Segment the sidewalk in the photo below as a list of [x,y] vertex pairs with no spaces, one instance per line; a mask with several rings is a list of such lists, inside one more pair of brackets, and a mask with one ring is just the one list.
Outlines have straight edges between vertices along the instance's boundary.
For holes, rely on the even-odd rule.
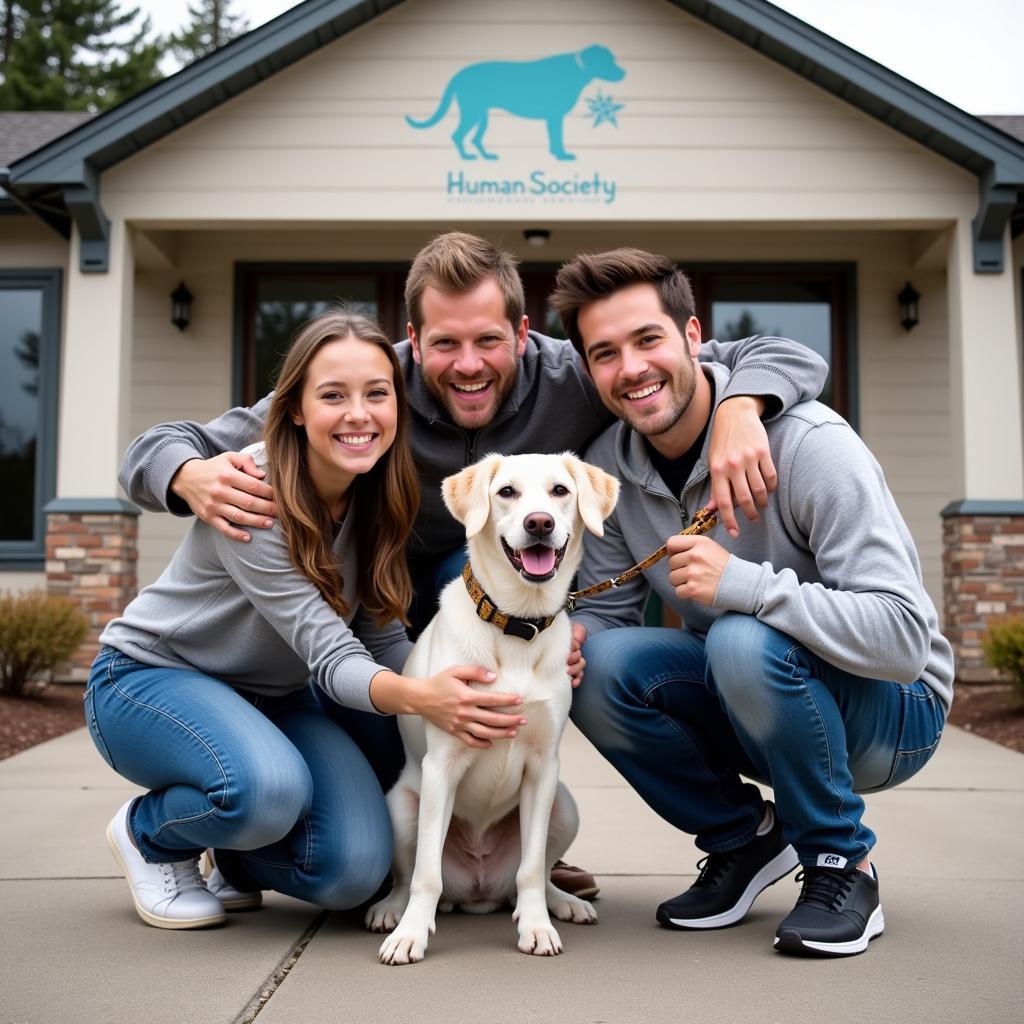
[[262,911],[232,915],[223,929],[173,933],[144,926],[136,916],[102,834],[114,810],[134,790],[101,762],[84,728],[0,763],[0,965],[0,1024],[136,1024],[242,1024],[258,1011],[257,1024],[340,1022],[429,1022],[601,1024],[866,1022],[1008,1024],[1024,1014],[1024,757],[950,727],[933,762],[907,786],[869,798],[869,820],[881,838],[876,851],[888,930],[861,957],[813,962],[773,953],[774,928],[794,903],[798,889],[791,876],[764,893],[743,925],[722,931],[690,934],[658,929],[653,914],[656,903],[691,884],[698,854],[689,839],[677,834],[651,813],[574,731],[563,746],[563,777],[578,799],[583,825],[569,858],[600,875],[599,928],[559,926],[567,952],[551,960],[517,953],[509,914],[485,916],[441,915],[425,962],[411,967],[385,968],[374,957],[380,938],[365,933],[353,914],[326,914],[298,901],[270,894]]

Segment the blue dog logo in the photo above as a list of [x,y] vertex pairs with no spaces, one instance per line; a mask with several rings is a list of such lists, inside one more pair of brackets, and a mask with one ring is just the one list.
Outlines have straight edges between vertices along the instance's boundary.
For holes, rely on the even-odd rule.
[[619,81],[626,75],[608,48],[593,44],[583,50],[531,61],[516,62],[506,61],[481,62],[467,66],[452,77],[434,114],[423,122],[406,117],[409,126],[422,130],[436,125],[446,114],[453,100],[457,100],[460,112],[459,123],[452,137],[462,158],[468,160],[476,159],[476,154],[466,149],[464,139],[472,131],[472,144],[483,158],[493,160],[499,157],[484,148],[483,138],[487,129],[489,112],[493,109],[503,110],[520,117],[546,121],[550,153],[560,160],[575,160],[575,155],[565,150],[563,142],[563,120],[576,104],[584,88],[595,79],[613,82]]

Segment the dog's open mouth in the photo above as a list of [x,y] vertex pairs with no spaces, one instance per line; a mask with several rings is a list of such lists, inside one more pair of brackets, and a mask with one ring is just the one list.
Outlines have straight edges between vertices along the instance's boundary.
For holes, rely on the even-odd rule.
[[518,572],[527,580],[533,582],[544,582],[552,578],[557,570],[564,556],[568,541],[559,550],[543,544],[536,544],[516,551],[501,538],[502,546],[507,558],[514,568]]

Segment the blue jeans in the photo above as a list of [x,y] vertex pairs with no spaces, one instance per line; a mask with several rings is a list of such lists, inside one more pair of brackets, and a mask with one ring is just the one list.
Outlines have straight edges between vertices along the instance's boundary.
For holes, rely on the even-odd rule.
[[752,617],[729,612],[716,620],[705,638],[670,628],[620,628],[597,634],[585,643],[586,671],[582,686],[574,692],[572,717],[578,727],[660,816],[675,826],[695,836],[698,847],[708,853],[734,849],[752,840],[765,809],[759,790],[740,775],[770,784],[786,834],[804,865],[815,865],[819,853],[837,853],[857,863],[874,847],[875,834],[861,822],[865,804],[858,793],[887,789],[908,779],[927,762],[940,739],[945,711],[933,691],[920,681],[906,685],[854,676],[824,661],[787,636]]
[[106,646],[93,663],[85,698],[87,726],[101,755],[116,772],[150,791],[135,800],[129,814],[129,828],[145,860],[156,863],[189,859],[212,847],[223,875],[240,890],[271,889],[326,907],[340,909],[359,905],[375,893],[391,865],[392,829],[380,785],[354,742],[322,713],[308,688],[275,698],[247,693],[196,671],[151,667]]

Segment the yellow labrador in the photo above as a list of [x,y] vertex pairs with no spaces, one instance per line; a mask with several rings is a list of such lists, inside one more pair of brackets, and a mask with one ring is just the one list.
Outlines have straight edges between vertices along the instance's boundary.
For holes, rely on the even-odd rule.
[[478,664],[495,670],[501,690],[521,694],[526,722],[515,739],[496,740],[489,749],[474,749],[419,717],[403,716],[399,722],[406,753],[406,768],[387,797],[395,835],[393,892],[368,910],[365,926],[372,931],[392,931],[377,954],[385,964],[405,964],[423,960],[438,906],[487,913],[514,899],[520,951],[538,955],[558,955],[563,947],[549,916],[576,923],[597,922],[592,905],[551,885],[549,871],[575,838],[579,820],[573,798],[559,780],[558,748],[572,700],[565,662],[570,648],[570,624],[563,605],[581,557],[583,527],[599,534],[618,497],[619,481],[569,454],[490,456],[442,482],[443,497],[449,510],[466,527],[470,571],[442,591],[439,611],[415,645],[404,671],[426,677],[452,664]]

